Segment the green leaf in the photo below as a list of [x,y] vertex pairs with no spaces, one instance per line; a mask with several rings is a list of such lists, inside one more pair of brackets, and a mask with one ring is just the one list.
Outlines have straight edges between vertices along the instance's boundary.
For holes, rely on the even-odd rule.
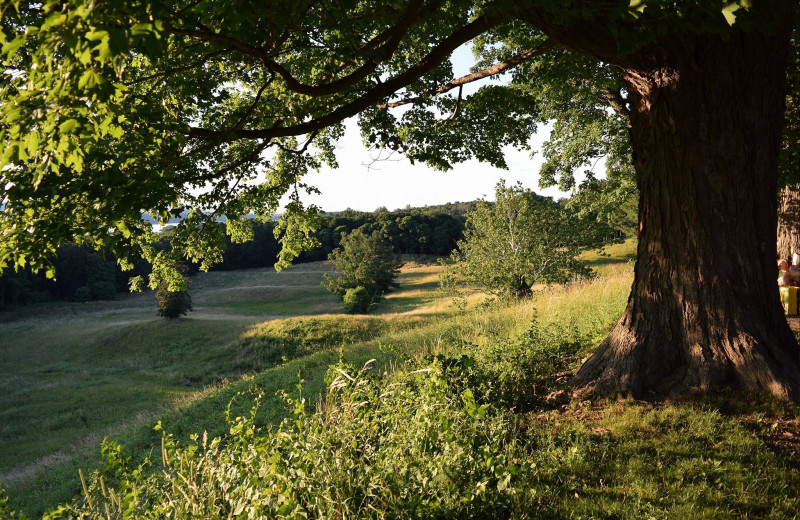
[[39,136],[38,132],[31,132],[22,140],[25,145],[26,150],[27,148],[28,155],[33,156],[37,155],[40,142]]
[[114,223],[117,229],[122,233],[125,238],[129,238],[131,236],[131,232],[127,225],[124,221],[121,220]]
[[92,69],[87,69],[81,76],[78,83],[78,87],[82,89],[90,89],[96,86],[105,82],[105,79],[94,70]]
[[630,0],[629,6],[630,12],[642,13],[647,6],[646,0]]
[[5,43],[0,50],[0,54],[6,55],[9,57],[13,57],[19,49],[23,46],[26,41],[26,37],[24,35],[20,35],[15,38],[9,42]]
[[95,41],[99,40],[101,41],[109,39],[109,35],[108,31],[102,30],[89,31],[91,32],[86,33],[85,37],[90,41]]
[[741,6],[737,3],[731,3],[723,7],[722,11],[721,11],[727,22],[731,26],[733,26],[736,20],[735,12],[740,9]]
[[66,22],[68,18],[66,14],[58,13],[53,13],[49,16],[48,16],[44,23],[42,24],[41,29],[43,31],[62,25]]
[[81,127],[80,123],[75,119],[69,119],[59,124],[59,132],[65,134],[75,133],[75,131]]

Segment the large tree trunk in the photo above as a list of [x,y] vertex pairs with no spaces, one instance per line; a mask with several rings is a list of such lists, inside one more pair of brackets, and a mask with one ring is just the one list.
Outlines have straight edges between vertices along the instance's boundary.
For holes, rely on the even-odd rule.
[[729,386],[765,392],[800,401],[800,349],[787,324],[777,295],[775,253],[777,163],[784,101],[783,78],[789,40],[787,27],[770,35],[736,32],[726,40],[708,35],[680,35],[640,61],[649,65],[623,70],[631,102],[631,136],[640,192],[638,253],[632,290],[625,312],[605,341],[572,379],[577,392],[607,395],[616,393],[644,399],[659,398],[685,390]]
[[777,237],[777,249],[779,258],[786,259],[790,262],[793,254],[800,246],[800,185],[785,186],[781,191],[779,197]]

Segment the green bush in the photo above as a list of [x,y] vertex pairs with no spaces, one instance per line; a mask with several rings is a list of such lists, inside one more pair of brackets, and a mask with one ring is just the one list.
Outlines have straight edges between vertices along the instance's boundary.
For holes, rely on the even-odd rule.
[[376,298],[373,292],[362,286],[358,286],[358,287],[347,289],[343,297],[343,303],[344,311],[349,314],[362,314],[367,313],[372,304],[376,302]]
[[115,299],[117,291],[114,283],[106,280],[94,282],[90,284],[92,299],[97,300],[110,300]]
[[187,290],[175,291],[170,291],[167,284],[162,282],[159,286],[156,292],[156,298],[158,306],[158,312],[160,316],[169,319],[175,319],[193,310],[191,296]]
[[[168,319],[175,319],[193,310],[191,297],[188,291],[188,285],[189,281],[187,275],[188,267],[182,263],[174,264],[175,270],[170,273],[170,277],[166,277],[161,280],[157,288],[155,296],[157,302],[159,315]],[[176,286],[183,289],[173,290]]]
[[326,281],[322,283],[329,291],[343,298],[348,290],[363,287],[367,289],[373,299],[399,285],[395,282],[402,264],[392,247],[378,231],[368,234],[357,228],[349,234],[342,236],[340,248],[331,252],[329,259],[340,274],[336,279],[328,274],[324,275]]
[[295,518],[490,518],[522,516],[528,504],[524,484],[535,469],[526,461],[521,447],[513,439],[519,432],[515,417],[476,403],[470,391],[455,394],[437,365],[397,373],[384,379],[340,363],[328,373],[328,393],[316,413],[307,410],[304,399],[283,395],[291,416],[274,432],[259,431],[254,424],[258,403],[247,417],[229,417],[230,435],[225,439],[194,436],[189,445],[180,445],[172,436],[164,435],[159,467],[148,462],[134,469],[116,445],[107,445],[103,452],[107,460],[106,469],[91,476],[84,487],[86,498],[61,508],[53,518]]

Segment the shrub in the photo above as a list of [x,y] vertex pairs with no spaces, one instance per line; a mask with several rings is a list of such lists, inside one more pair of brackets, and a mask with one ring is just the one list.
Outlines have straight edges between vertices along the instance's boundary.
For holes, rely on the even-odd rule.
[[[191,297],[187,289],[175,291],[169,291],[169,281],[163,280],[158,287],[155,295],[158,306],[158,312],[160,316],[169,319],[176,319],[182,315],[186,315],[188,311],[193,311]],[[178,270],[185,273],[185,268]]]
[[110,300],[115,299],[117,293],[115,283],[105,280],[94,282],[90,285],[92,299],[97,300]]
[[397,287],[396,278],[402,263],[395,253],[391,245],[386,242],[380,232],[376,231],[371,234],[367,234],[360,229],[356,229],[348,235],[342,237],[340,248],[335,250],[329,255],[329,259],[341,274],[337,279],[325,274],[326,282],[322,283],[329,291],[343,297],[349,289],[364,287],[374,296],[387,292],[393,287]]
[[158,305],[158,312],[160,316],[170,319],[174,319],[186,314],[193,309],[190,295],[187,290],[177,291],[169,291],[166,285],[162,283],[158,288],[156,294],[156,298]]
[[229,409],[230,432],[226,439],[195,436],[188,445],[180,445],[172,436],[164,435],[161,453],[163,465],[154,469],[149,462],[133,469],[116,446],[107,446],[105,476],[98,472],[85,481],[85,499],[60,508],[58,518],[155,518],[458,518],[520,517],[529,506],[524,486],[535,470],[514,438],[519,429],[515,417],[476,402],[470,391],[455,394],[436,364],[382,378],[340,363],[328,372],[328,394],[316,413],[306,409],[305,400],[284,395],[290,415],[275,432],[261,431],[254,425],[257,403],[248,417],[231,417]]
[[343,297],[343,301],[344,311],[349,314],[363,314],[367,312],[372,304],[376,301],[375,295],[369,290],[362,286],[358,286],[358,287],[347,289]]

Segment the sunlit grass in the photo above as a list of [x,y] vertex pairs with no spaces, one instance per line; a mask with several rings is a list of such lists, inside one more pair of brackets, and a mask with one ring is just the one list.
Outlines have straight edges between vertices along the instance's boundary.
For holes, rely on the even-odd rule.
[[[20,313],[15,321],[4,322],[0,343],[0,481],[15,501],[37,515],[47,505],[68,499],[77,491],[73,477],[78,468],[96,464],[98,443],[105,435],[125,439],[144,453],[153,439],[151,425],[162,416],[179,431],[193,432],[200,428],[220,433],[224,428],[222,412],[234,393],[255,381],[273,394],[278,389],[291,389],[301,375],[309,380],[309,388],[319,393],[325,369],[337,360],[342,348],[348,347],[351,359],[366,361],[381,334],[418,328],[424,319],[395,313],[414,311],[416,301],[435,302],[435,267],[416,265],[400,274],[401,287],[377,308],[381,316],[342,316],[340,301],[321,286],[322,274],[331,271],[327,263],[297,265],[280,273],[266,269],[201,274],[192,278],[190,289],[196,309],[185,318],[170,322],[157,317],[152,293],[128,296],[114,302],[48,305],[46,314]],[[270,402],[276,413],[283,413],[279,401]]]
[[[562,409],[545,405],[546,392],[560,387],[617,320],[626,303],[633,270],[628,258],[636,246],[631,241],[608,249],[609,256],[588,256],[605,273],[597,280],[541,289],[532,299],[517,303],[487,302],[486,295],[474,294],[461,307],[437,291],[438,265],[414,264],[403,269],[400,288],[386,297],[371,316],[342,315],[335,298],[326,311],[304,316],[304,299],[318,289],[309,277],[320,279],[326,264],[303,266],[283,279],[268,270],[213,274],[195,279],[197,314],[169,324],[137,306],[105,313],[101,308],[73,316],[12,322],[14,336],[0,339],[0,415],[0,450],[0,479],[15,504],[35,514],[80,492],[77,468],[90,469],[97,465],[98,443],[105,435],[121,440],[134,461],[142,460],[161,439],[151,428],[157,419],[180,440],[205,430],[212,437],[227,434],[224,411],[233,398],[232,415],[246,415],[253,403],[252,394],[235,396],[256,386],[264,395],[255,423],[268,430],[287,413],[276,391],[295,392],[299,379],[311,409],[325,393],[324,377],[329,366],[340,361],[359,367],[372,358],[375,375],[422,366],[438,354],[455,361],[466,355],[477,361],[468,378],[475,396],[490,395],[489,409],[508,420],[503,436],[508,447],[475,446],[475,457],[489,449],[531,464],[511,499],[491,488],[485,496],[514,502],[519,518],[782,518],[795,516],[800,486],[797,454],[784,448],[799,431],[797,407],[767,399],[744,399],[737,394],[705,400],[689,397],[655,405],[628,401],[575,402]],[[401,516],[407,501],[387,497],[383,514]],[[327,448],[311,455],[321,465],[334,465]],[[275,304],[282,300],[286,318],[272,319]],[[452,489],[456,496],[473,497],[474,489]],[[350,433],[344,426],[335,439],[342,445]],[[460,387],[451,401],[462,407]],[[410,418],[396,422],[415,430]]]
[[597,274],[602,277],[611,276],[632,271],[636,255],[637,242],[635,238],[628,238],[624,242],[608,245],[601,249],[586,252],[582,254],[580,258],[584,261],[588,263]]

